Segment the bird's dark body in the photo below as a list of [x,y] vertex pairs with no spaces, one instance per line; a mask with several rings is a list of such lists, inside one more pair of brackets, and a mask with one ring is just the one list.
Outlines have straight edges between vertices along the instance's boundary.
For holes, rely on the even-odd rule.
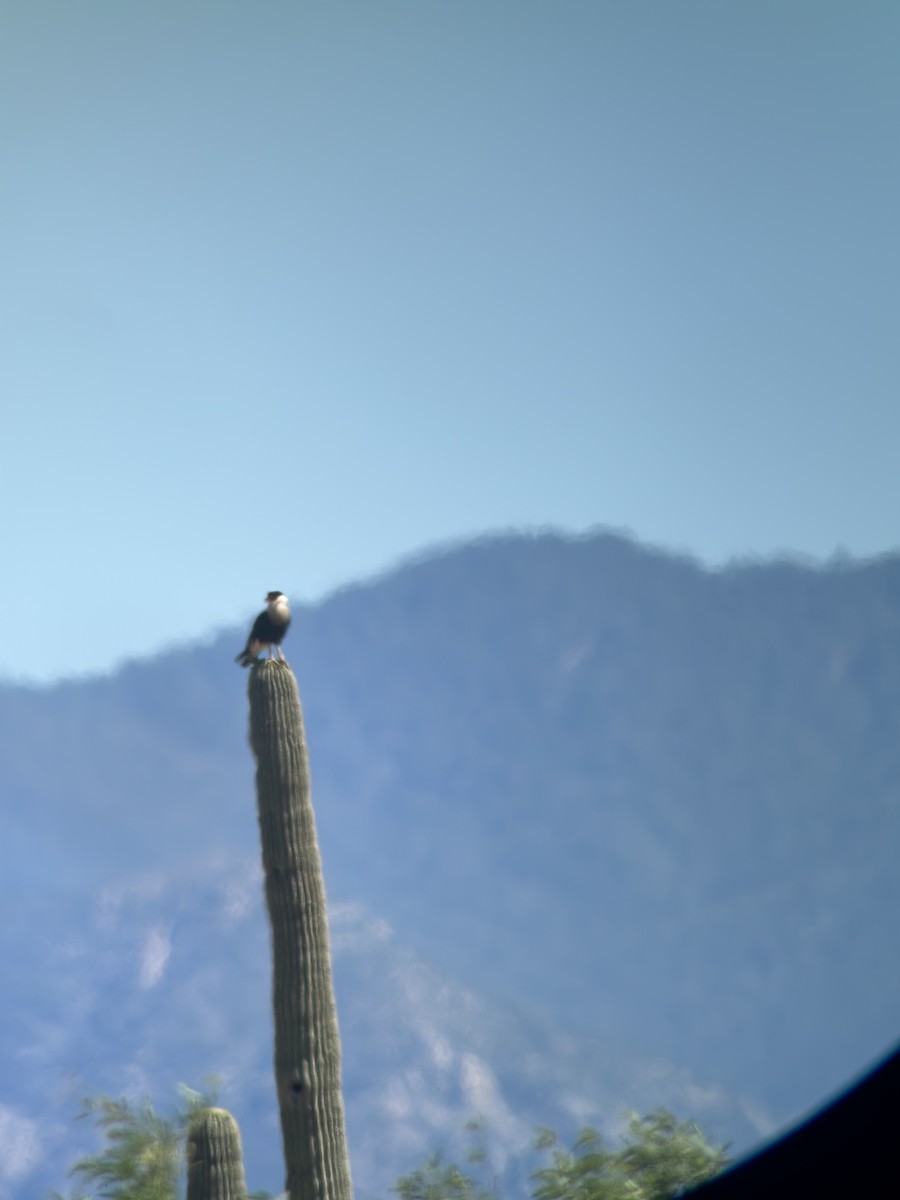
[[[291,623],[291,619],[286,599],[281,592],[272,592],[267,597],[268,607],[259,614],[253,624],[245,648],[234,660],[245,668],[255,661],[261,650],[279,646]],[[279,648],[277,657],[284,658]]]
[[290,624],[290,618],[283,622],[274,621],[267,610],[258,615],[252,627],[249,639],[251,643],[255,641],[265,645],[279,645]]

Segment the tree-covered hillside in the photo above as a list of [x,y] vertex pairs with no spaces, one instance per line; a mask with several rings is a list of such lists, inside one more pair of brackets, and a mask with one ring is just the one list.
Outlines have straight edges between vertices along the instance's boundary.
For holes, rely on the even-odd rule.
[[[893,859],[900,836],[900,637],[900,559],[815,567],[791,563],[751,564],[716,573],[606,533],[578,540],[548,534],[489,539],[437,553],[298,613],[285,647],[303,690],[327,886],[384,914],[400,935],[472,986],[525,1001],[578,1028],[686,1063],[787,1113],[812,1104],[875,1056],[896,1035],[900,988],[892,920],[900,899]],[[0,689],[0,766],[9,800],[1,886],[86,887],[109,872],[188,864],[199,850],[244,851],[256,843],[242,678],[230,662],[244,631],[230,631],[201,646],[177,649],[104,678],[39,689]]]

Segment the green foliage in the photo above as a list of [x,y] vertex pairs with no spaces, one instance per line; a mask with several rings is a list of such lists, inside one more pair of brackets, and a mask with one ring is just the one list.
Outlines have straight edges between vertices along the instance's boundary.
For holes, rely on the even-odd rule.
[[493,1174],[488,1146],[488,1131],[483,1119],[478,1117],[467,1121],[463,1127],[469,1138],[469,1146],[466,1157],[474,1172],[464,1170],[454,1163],[444,1163],[442,1151],[433,1152],[416,1171],[399,1178],[392,1190],[403,1200],[497,1200],[496,1178]]
[[82,1117],[93,1119],[106,1136],[107,1144],[100,1154],[86,1156],[76,1163],[71,1172],[88,1185],[98,1185],[103,1200],[176,1200],[183,1155],[184,1127],[180,1115],[169,1119],[156,1113],[148,1097],[136,1102],[99,1096],[83,1102]]
[[[608,1147],[597,1130],[584,1127],[570,1148],[560,1147],[555,1131],[543,1128],[538,1131],[532,1148],[550,1159],[546,1165],[533,1172],[532,1200],[667,1200],[721,1172],[728,1163],[725,1147],[710,1144],[694,1121],[681,1121],[661,1107],[645,1116],[628,1113],[628,1131],[619,1148]],[[414,1172],[399,1179],[393,1189],[402,1200],[495,1200],[495,1189],[487,1190],[457,1165],[444,1163],[440,1154],[434,1154]],[[478,1134],[478,1141],[468,1160],[484,1169],[487,1165],[483,1124],[470,1122],[465,1128]]]
[[541,1130],[535,1143],[535,1149],[551,1153],[551,1163],[534,1173],[533,1200],[667,1200],[719,1173],[727,1164],[726,1147],[710,1145],[695,1122],[682,1122],[665,1109],[660,1108],[643,1117],[635,1113],[628,1114],[628,1132],[621,1147],[612,1150],[604,1145],[601,1135],[595,1129],[583,1128],[570,1151],[559,1149],[553,1131]]
[[402,1200],[491,1200],[491,1193],[482,1188],[472,1176],[453,1163],[445,1164],[442,1160],[442,1153],[438,1151],[425,1160],[423,1165],[408,1175],[400,1177],[392,1189]]
[[694,1122],[680,1122],[669,1112],[661,1108],[644,1117],[630,1113],[628,1141],[618,1155],[621,1171],[640,1189],[637,1194],[649,1200],[665,1200],[708,1179],[722,1171],[728,1162],[726,1147],[710,1145]]
[[[157,1113],[148,1096],[136,1101],[100,1096],[83,1100],[80,1118],[93,1120],[107,1140],[100,1153],[84,1156],[71,1169],[70,1174],[90,1188],[96,1187],[99,1200],[179,1200],[186,1169],[186,1149],[191,1132],[204,1123],[204,1115],[213,1109],[217,1082],[210,1079],[204,1093],[180,1085],[180,1104],[168,1117]],[[267,1200],[269,1193],[253,1193],[257,1200]],[[78,1200],[90,1200],[89,1196],[82,1194]],[[64,1200],[57,1192],[52,1200]]]
[[551,1164],[534,1172],[533,1200],[617,1200],[630,1194],[622,1189],[622,1181],[617,1171],[615,1153],[603,1147],[600,1135],[594,1129],[586,1128],[581,1131],[571,1150],[563,1150],[557,1147],[555,1132],[545,1129],[540,1131],[535,1142],[535,1149],[547,1151],[551,1154]]

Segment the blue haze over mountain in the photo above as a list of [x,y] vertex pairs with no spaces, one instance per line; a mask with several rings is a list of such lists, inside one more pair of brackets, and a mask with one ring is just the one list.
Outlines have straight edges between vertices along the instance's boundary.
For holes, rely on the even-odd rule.
[[[530,1123],[612,1122],[621,1103],[668,1103],[745,1147],[838,1088],[896,1039],[900,978],[893,915],[898,911],[900,643],[900,561],[748,564],[717,572],[601,532],[577,540],[551,534],[493,538],[448,548],[298,613],[285,648],[300,683],[309,734],[315,802],[336,943],[352,1148],[361,1195],[373,1195],[479,1105],[497,1122],[502,1155],[525,1143]],[[0,1132],[18,1129],[24,1157],[51,1096],[57,1167],[70,1149],[65,1108],[84,1090],[168,1084],[205,1069],[226,1076],[225,1097],[244,1127],[253,1186],[279,1186],[267,1165],[278,1152],[269,1074],[268,959],[255,862],[257,840],[243,677],[231,663],[246,631],[236,629],[104,677],[43,688],[0,688],[0,765],[4,793],[0,883],[8,911],[23,915],[6,923],[0,1006]]]

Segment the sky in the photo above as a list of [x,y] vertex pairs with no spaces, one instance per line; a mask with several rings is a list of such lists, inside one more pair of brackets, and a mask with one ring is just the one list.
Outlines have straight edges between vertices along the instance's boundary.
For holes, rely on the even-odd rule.
[[272,587],[308,603],[434,544],[490,531],[550,526],[574,532],[609,526],[715,565],[744,556],[878,554],[900,547],[900,234],[900,71],[900,7],[894,1],[768,0],[328,0],[190,0],[30,0],[0,12],[0,489],[2,557],[0,677],[41,681],[101,670],[246,620]]

